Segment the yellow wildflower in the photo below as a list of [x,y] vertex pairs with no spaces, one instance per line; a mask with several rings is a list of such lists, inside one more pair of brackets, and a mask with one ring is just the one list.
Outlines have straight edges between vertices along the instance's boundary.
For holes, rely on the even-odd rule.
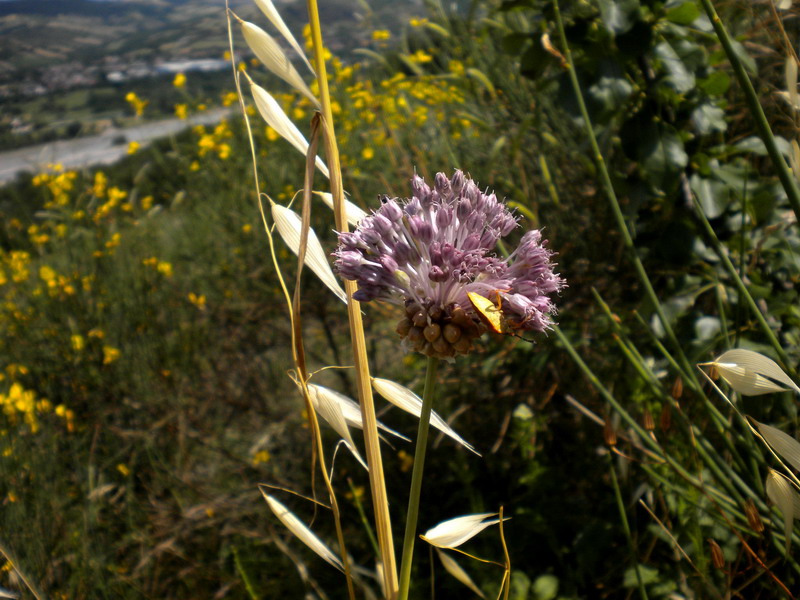
[[39,276],[41,280],[48,284],[48,287],[54,287],[56,283],[56,273],[50,266],[42,265],[39,270]]
[[414,18],[410,19],[409,24],[413,27],[418,27],[423,26],[429,22],[430,21],[426,18]]
[[220,159],[225,160],[230,156],[231,149],[228,144],[222,143],[224,144],[219,144],[216,148],[216,152]]
[[104,365],[112,363],[119,359],[121,354],[120,350],[111,346],[103,346],[103,363]]
[[374,156],[374,151],[373,149],[369,147],[365,147],[362,151],[362,157],[366,160],[371,160]]
[[414,62],[421,64],[427,63],[432,61],[433,57],[422,49],[416,51],[413,55],[410,56],[410,59]]
[[188,108],[187,104],[182,103],[180,104],[176,104],[174,110],[176,118],[177,117],[180,119],[186,119],[188,112]]
[[267,126],[265,130],[267,139],[270,141],[276,141],[280,139],[280,135],[273,128],[269,126]]
[[234,92],[227,92],[223,97],[222,102],[223,106],[227,107],[232,105],[238,101],[238,95]]
[[103,197],[107,188],[108,178],[102,171],[95,172],[94,181],[93,188],[92,188],[94,196],[98,197]]
[[261,450],[256,453],[253,457],[252,461],[253,467],[263,463],[267,463],[271,458],[270,453],[266,450]]
[[372,39],[376,41],[381,41],[390,39],[391,35],[390,31],[386,30],[376,30],[372,32]]
[[128,144],[127,153],[130,155],[134,154],[138,151],[140,147],[140,143],[136,141],[132,141]]
[[123,463],[120,463],[116,465],[116,469],[119,473],[125,477],[128,477],[130,474],[130,470],[128,466]]
[[120,242],[121,236],[119,232],[113,234],[111,238],[105,243],[105,247],[110,249],[118,246]]
[[79,352],[84,349],[85,345],[85,340],[82,335],[77,334],[71,335],[71,346],[74,351]]
[[154,200],[152,195],[149,195],[142,198],[141,202],[141,206],[144,211],[149,211],[153,204],[153,200]]
[[168,262],[164,261],[159,261],[156,267],[157,271],[164,276],[168,278],[172,277],[173,271],[172,265]]
[[177,73],[173,80],[173,86],[176,88],[183,88],[186,84],[186,76],[182,73]]
[[188,295],[189,301],[200,310],[204,310],[206,305],[206,298],[203,294],[198,295],[192,292],[191,291]]

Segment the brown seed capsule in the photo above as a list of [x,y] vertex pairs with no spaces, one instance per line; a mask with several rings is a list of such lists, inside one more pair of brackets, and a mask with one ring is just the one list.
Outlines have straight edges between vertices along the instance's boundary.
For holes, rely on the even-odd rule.
[[404,318],[397,324],[396,331],[401,337],[405,337],[409,332],[412,326],[412,321],[408,318]]
[[605,443],[609,446],[615,446],[617,443],[617,438],[615,429],[610,419],[606,418],[604,423],[603,434]]
[[434,341],[432,342],[433,348],[439,356],[451,356],[454,352],[452,347],[443,337],[439,337]]
[[470,339],[466,337],[462,337],[454,343],[453,342],[453,347],[456,352],[463,354],[467,354],[470,350],[472,346]]
[[674,400],[678,400],[681,398],[683,391],[683,382],[681,377],[679,376],[675,381],[672,387],[671,394]]
[[423,329],[419,327],[411,327],[407,335],[408,340],[413,344],[424,339]]
[[723,553],[721,549],[715,540],[709,538],[707,539],[710,549],[712,563],[715,568],[719,570],[723,569],[725,565],[725,559]]
[[420,309],[419,311],[414,314],[412,320],[415,326],[421,328],[426,326],[428,322],[428,318],[427,314],[424,310]]
[[438,306],[435,306],[430,309],[429,314],[430,318],[435,321],[442,319],[443,313],[442,309]]
[[462,333],[461,328],[451,323],[449,323],[444,326],[443,331],[443,335],[446,340],[451,344],[456,342],[460,338]]
[[435,352],[433,346],[429,342],[425,342],[421,350],[424,354],[430,357],[435,355]]
[[748,523],[752,530],[758,533],[762,533],[764,530],[764,526],[759,514],[758,510],[752,500],[748,499],[744,506],[744,510]]
[[441,328],[439,324],[435,323],[431,323],[425,327],[423,332],[426,340],[429,342],[433,342],[441,337]]
[[655,428],[655,423],[651,412],[647,408],[643,415],[643,426],[645,430],[649,431],[653,431]]
[[659,421],[660,427],[663,433],[667,433],[671,428],[671,420],[672,410],[669,404],[665,403],[662,407],[662,410],[660,414]]
[[404,309],[406,313],[409,318],[413,317],[421,308],[416,302],[409,302]]

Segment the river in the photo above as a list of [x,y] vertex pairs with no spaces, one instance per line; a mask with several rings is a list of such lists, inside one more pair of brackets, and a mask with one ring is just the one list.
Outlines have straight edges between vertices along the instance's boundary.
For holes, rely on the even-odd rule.
[[[144,147],[154,140],[176,134],[194,125],[208,125],[217,123],[232,111],[228,108],[217,108],[197,113],[184,120],[173,118],[142,124],[120,129],[112,127],[101,134],[97,135],[30,146],[0,153],[0,184],[10,181],[19,173],[26,171],[37,173],[45,169],[48,164],[61,164],[66,169],[74,169],[103,164],[112,164],[127,154],[129,143],[134,141]],[[124,136],[125,142],[119,143]]]

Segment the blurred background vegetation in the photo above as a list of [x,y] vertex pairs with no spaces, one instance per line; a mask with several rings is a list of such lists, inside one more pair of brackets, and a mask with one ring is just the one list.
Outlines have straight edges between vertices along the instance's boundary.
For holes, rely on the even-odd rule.
[[[356,29],[361,49],[331,56],[329,64],[346,189],[363,209],[376,207],[378,195],[407,196],[410,176],[462,168],[517,209],[524,229],[542,227],[569,286],[559,301],[559,331],[529,343],[513,338],[484,339],[480,352],[444,367],[436,410],[484,455],[482,460],[438,438],[428,456],[420,526],[423,530],[451,516],[506,508],[514,600],[629,597],[674,598],[777,598],[798,585],[800,566],[785,550],[780,515],[767,505],[762,485],[770,460],[730,409],[709,391],[693,366],[737,345],[765,352],[795,375],[800,337],[798,226],[710,23],[695,0],[612,0],[564,2],[565,31],[596,133],[640,257],[680,344],[671,344],[648,301],[603,191],[567,72],[551,0],[476,0],[456,8],[432,2],[404,7],[402,21],[359,5],[364,20]],[[290,331],[254,197],[249,149],[240,114],[233,112],[218,124],[200,125],[147,146],[130,145],[128,156],[112,166],[71,170],[55,164],[0,187],[0,536],[4,585],[27,594],[9,559],[49,598],[345,598],[341,577],[283,530],[259,497],[258,482],[311,494],[309,435],[299,395],[286,375]],[[785,65],[798,38],[796,9],[735,0],[718,5],[786,156],[793,162],[797,115],[786,97]],[[189,72],[184,83],[171,77],[79,92],[90,99],[103,92],[133,123],[175,112],[179,119],[234,102],[232,83]],[[345,308],[309,275],[304,290],[306,341],[312,369],[349,363]],[[365,312],[373,373],[421,390],[422,360],[393,343],[394,310],[367,304]],[[302,185],[303,158],[256,117],[254,121],[262,190],[285,205]],[[350,455],[341,453],[333,468],[350,549],[356,561],[371,569],[373,553],[357,507],[371,514],[366,475]],[[398,540],[408,488],[411,445],[384,446],[388,486]],[[743,399],[743,411],[795,434],[797,410],[792,396]],[[471,593],[449,577],[421,551],[415,574],[416,598]],[[307,129],[312,107],[244,58],[249,73],[276,96],[301,129]],[[488,598],[496,595],[502,571],[460,558]],[[327,249],[334,245],[331,213],[319,202],[311,218]],[[786,355],[781,358],[734,281],[738,274]],[[355,396],[347,369],[315,375],[316,382]],[[480,556],[501,560],[499,539],[486,533],[468,548]],[[382,421],[413,436],[414,420],[380,405]],[[213,35],[225,50],[224,13],[216,6]],[[331,521],[323,510],[313,529],[332,541]],[[286,504],[310,521],[312,506],[286,495]],[[58,91],[32,112],[64,100]],[[332,451],[336,436],[324,431]]]

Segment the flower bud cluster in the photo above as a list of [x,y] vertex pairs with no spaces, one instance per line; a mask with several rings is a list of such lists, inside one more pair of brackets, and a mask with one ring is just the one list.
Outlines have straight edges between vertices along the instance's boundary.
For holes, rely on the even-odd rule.
[[[472,340],[480,334],[480,321],[466,294],[473,292],[496,301],[512,329],[543,331],[550,327],[555,309],[550,295],[563,288],[564,280],[552,271],[551,252],[543,246],[541,233],[537,230],[526,233],[515,251],[506,260],[491,253],[498,241],[517,227],[517,219],[494,194],[481,192],[477,185],[459,170],[449,180],[442,172],[436,175],[433,187],[429,187],[420,176],[414,176],[411,182],[413,196],[409,199],[383,198],[381,207],[362,220],[354,232],[340,234],[335,266],[343,278],[357,281],[359,289],[354,296],[359,301],[383,300],[403,305],[410,313],[398,326],[398,331],[412,348],[430,355],[449,356],[470,351]],[[453,342],[444,335],[446,328]]]

